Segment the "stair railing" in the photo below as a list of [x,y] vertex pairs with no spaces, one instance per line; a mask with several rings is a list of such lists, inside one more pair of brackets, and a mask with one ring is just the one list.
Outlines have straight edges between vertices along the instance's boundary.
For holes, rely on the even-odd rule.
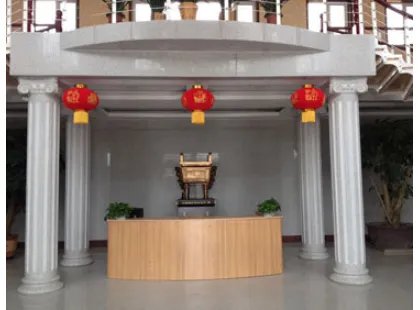
[[[340,34],[361,34],[370,33],[375,36],[378,45],[385,45],[389,47],[393,53],[402,54],[408,64],[412,64],[412,42],[410,42],[410,32],[412,28],[409,21],[413,20],[413,15],[410,14],[393,6],[384,0],[372,0],[369,6],[363,0],[354,0],[347,13],[351,17],[346,26],[342,27],[334,27],[330,26],[330,20],[328,4],[327,0],[323,0],[324,8],[324,13],[320,15],[321,27],[321,32],[330,32]],[[382,6],[385,10],[389,9],[403,17],[403,27],[390,27],[384,22],[382,20],[386,21],[386,13],[383,13],[377,9],[377,4]],[[403,32],[404,41],[402,46],[391,44],[388,40],[388,32],[394,30],[404,31]],[[366,18],[371,20],[371,27],[366,24]]]
[[54,30],[61,33],[63,29],[62,25],[64,20],[65,6],[67,0],[55,0],[57,7],[55,18],[53,24],[37,24],[34,17],[36,0],[7,0],[6,20],[7,25],[6,30],[7,30],[6,37],[6,54],[10,49],[11,44],[10,40],[12,32],[44,32]]

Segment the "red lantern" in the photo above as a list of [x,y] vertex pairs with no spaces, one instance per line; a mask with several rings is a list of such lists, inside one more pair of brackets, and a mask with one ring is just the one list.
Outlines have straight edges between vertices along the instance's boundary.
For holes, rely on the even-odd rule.
[[208,110],[212,108],[214,103],[214,98],[213,94],[209,91],[205,89],[203,89],[201,85],[194,85],[193,87],[185,92],[184,93],[181,99],[183,105],[185,109],[192,111],[192,124],[199,124],[201,125],[205,123],[205,115],[204,111]]
[[74,124],[88,124],[89,118],[88,111],[95,109],[99,104],[99,99],[96,93],[89,89],[83,84],[76,84],[75,87],[68,90],[64,92],[62,98],[63,102],[67,108],[74,111],[74,118],[73,120]]
[[319,89],[315,88],[310,84],[306,84],[304,87],[294,92],[291,98],[292,103],[295,108],[302,111],[302,123],[311,122],[315,122],[316,118],[315,110],[320,108],[324,105],[325,101],[325,94]]

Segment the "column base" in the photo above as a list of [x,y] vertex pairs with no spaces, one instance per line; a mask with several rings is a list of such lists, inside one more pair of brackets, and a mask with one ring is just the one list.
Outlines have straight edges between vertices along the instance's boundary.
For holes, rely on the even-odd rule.
[[342,284],[353,285],[366,285],[372,282],[373,281],[372,277],[368,274],[368,269],[364,268],[358,272],[344,272],[340,271],[336,268],[334,268],[334,272],[331,274],[329,278],[334,282]]
[[72,267],[85,266],[93,263],[93,260],[90,253],[82,253],[84,254],[76,255],[72,255],[64,254],[60,263],[61,266],[66,267]]
[[24,295],[35,295],[48,293],[53,292],[59,290],[63,287],[63,282],[59,281],[60,277],[57,275],[49,280],[40,280],[29,276],[25,276],[22,280],[22,285],[18,288],[18,292]]
[[299,256],[301,259],[312,260],[323,260],[328,258],[330,256],[329,255],[325,247],[315,250],[311,249],[302,248],[300,253]]

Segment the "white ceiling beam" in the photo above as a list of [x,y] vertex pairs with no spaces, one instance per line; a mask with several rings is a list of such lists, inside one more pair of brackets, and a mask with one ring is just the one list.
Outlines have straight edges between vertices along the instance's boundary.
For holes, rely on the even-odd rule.
[[[98,93],[101,102],[102,101],[169,101],[173,100],[180,101],[183,92],[166,92],[144,91],[117,91],[119,92],[111,91],[103,91]],[[284,100],[289,100],[291,95],[287,92],[259,91],[224,91],[222,92],[213,92],[216,101],[245,101]]]

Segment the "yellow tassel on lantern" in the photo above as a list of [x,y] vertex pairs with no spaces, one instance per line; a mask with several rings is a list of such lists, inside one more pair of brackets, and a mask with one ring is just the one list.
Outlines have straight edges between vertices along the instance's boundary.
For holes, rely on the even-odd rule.
[[74,124],[88,124],[89,122],[89,115],[87,111],[83,110],[77,110],[74,112],[74,116],[73,120]]
[[199,110],[196,110],[192,112],[192,124],[201,125],[203,125],[205,122],[205,113],[203,111]]
[[306,123],[310,122],[312,123],[316,121],[316,115],[315,110],[309,109],[305,109],[307,110],[302,111],[302,123]]

